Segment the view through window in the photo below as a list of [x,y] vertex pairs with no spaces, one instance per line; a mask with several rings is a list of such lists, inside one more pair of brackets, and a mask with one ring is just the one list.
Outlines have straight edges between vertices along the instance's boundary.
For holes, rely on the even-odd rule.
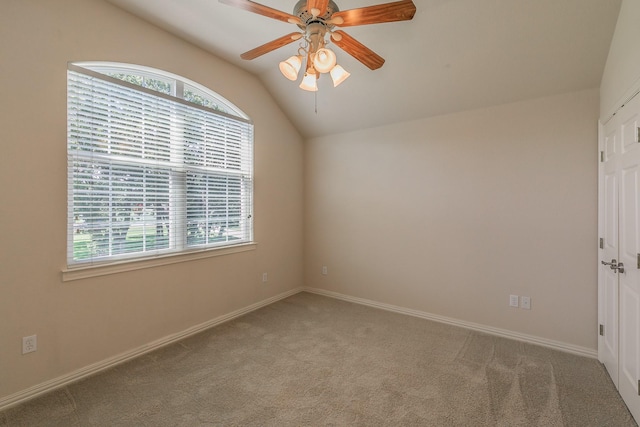
[[118,64],[69,64],[68,77],[68,264],[72,266],[162,255],[245,243],[252,241],[252,222],[253,124],[240,110],[213,92],[193,82],[158,70]]

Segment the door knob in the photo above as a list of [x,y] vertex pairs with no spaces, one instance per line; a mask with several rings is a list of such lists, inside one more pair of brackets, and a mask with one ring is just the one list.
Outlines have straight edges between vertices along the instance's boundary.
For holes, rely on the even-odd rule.
[[623,273],[625,272],[623,263],[621,262],[619,263],[618,264],[616,268],[618,273]]

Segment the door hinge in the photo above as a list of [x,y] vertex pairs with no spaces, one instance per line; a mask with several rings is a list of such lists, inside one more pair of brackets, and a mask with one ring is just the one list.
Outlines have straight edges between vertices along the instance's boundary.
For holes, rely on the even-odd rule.
[[637,255],[637,269],[640,269],[640,253],[638,254]]
[[600,324],[599,327],[599,334],[602,336],[604,336],[604,325]]
[[638,394],[640,397],[640,380],[638,380]]
[[600,151],[600,162],[604,162],[604,151]]
[[638,127],[637,130],[637,140],[636,142],[640,143],[640,127]]
[[[600,249],[604,249],[604,240],[603,238],[599,238],[599,247]],[[640,253],[639,255],[639,263],[640,261]]]

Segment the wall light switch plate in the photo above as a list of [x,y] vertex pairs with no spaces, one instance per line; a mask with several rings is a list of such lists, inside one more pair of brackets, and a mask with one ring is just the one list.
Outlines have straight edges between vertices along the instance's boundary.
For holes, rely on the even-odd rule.
[[531,298],[528,296],[522,296],[520,302],[520,307],[523,309],[531,310]]
[[518,307],[519,305],[519,299],[518,295],[510,295],[509,300],[509,305],[512,307]]

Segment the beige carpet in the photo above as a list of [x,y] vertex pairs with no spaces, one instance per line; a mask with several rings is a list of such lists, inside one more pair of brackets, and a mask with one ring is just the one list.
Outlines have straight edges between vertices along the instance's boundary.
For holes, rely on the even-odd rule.
[[0,413],[0,426],[431,426],[632,426],[636,425],[601,365],[595,360],[307,293],[300,293],[240,318],[113,369]]

